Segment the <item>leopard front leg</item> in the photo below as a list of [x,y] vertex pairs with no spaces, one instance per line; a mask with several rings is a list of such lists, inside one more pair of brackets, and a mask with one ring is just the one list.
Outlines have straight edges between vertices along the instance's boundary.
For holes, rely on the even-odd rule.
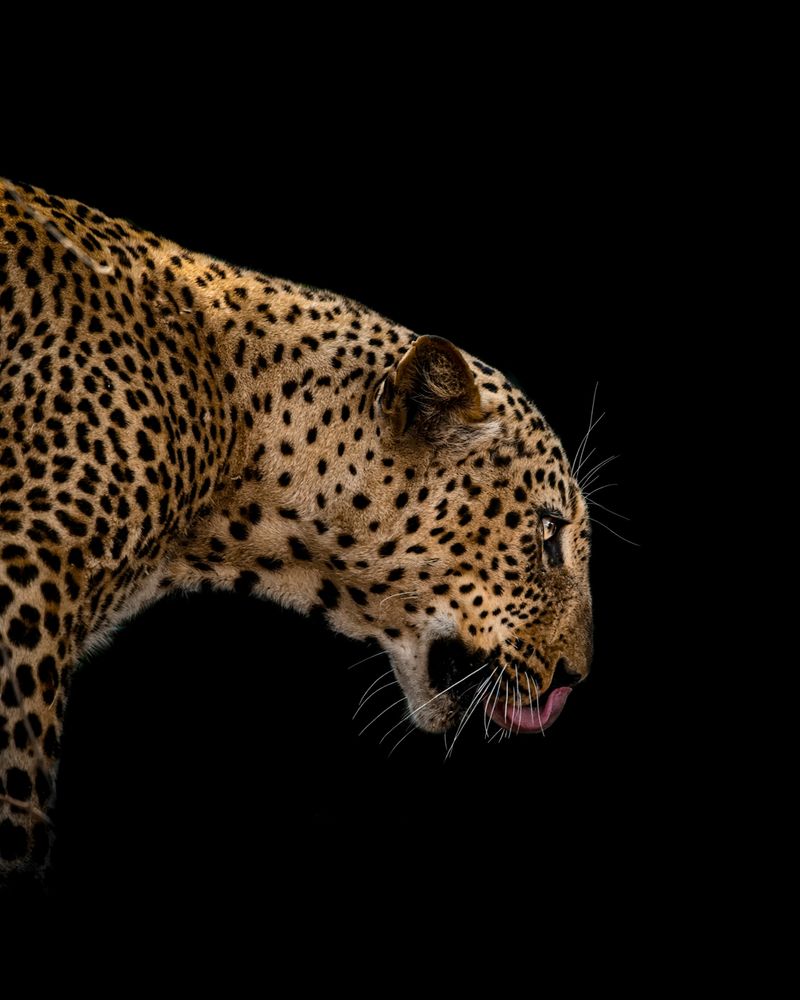
[[48,868],[53,840],[53,811],[61,732],[69,673],[69,665],[56,639],[46,639],[31,609],[24,604],[0,624],[0,886],[11,882],[18,876],[29,876],[38,881],[43,880]]

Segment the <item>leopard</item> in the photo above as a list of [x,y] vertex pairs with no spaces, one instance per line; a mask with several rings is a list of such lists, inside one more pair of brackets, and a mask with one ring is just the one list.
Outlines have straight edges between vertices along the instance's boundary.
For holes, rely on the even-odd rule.
[[21,872],[43,879],[50,867],[57,824],[56,791],[65,713],[74,672],[87,655],[110,642],[123,624],[166,594],[218,589],[263,598],[304,614],[321,615],[335,632],[375,644],[388,657],[410,725],[431,734],[460,729],[474,712],[483,717],[485,731],[510,735],[543,732],[558,719],[571,692],[590,672],[593,629],[589,565],[591,530],[587,504],[564,448],[538,409],[508,377],[440,336],[415,333],[344,295],[261,274],[194,251],[82,203],[24,183],[0,180],[0,872],[5,880]]

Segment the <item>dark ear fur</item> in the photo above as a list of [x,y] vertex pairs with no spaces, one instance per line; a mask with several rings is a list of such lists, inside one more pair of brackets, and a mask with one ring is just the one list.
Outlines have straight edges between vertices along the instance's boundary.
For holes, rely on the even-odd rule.
[[447,340],[434,336],[422,336],[416,340],[385,382],[381,398],[381,407],[390,420],[394,434],[398,436],[413,434],[430,442],[439,442],[445,439],[449,432],[461,425],[475,423],[483,419],[479,392],[470,369],[459,350]]

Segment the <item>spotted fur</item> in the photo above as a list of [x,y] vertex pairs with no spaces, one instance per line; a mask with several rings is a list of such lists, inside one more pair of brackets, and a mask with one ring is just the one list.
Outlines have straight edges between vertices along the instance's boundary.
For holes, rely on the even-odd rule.
[[421,337],[340,296],[254,273],[196,254],[79,203],[0,181],[0,870],[39,869],[47,862],[62,721],[74,666],[82,654],[106,640],[118,625],[168,591],[209,587],[259,595],[306,613],[319,608],[334,629],[358,639],[374,639],[388,652],[412,721],[430,732],[454,727],[479,694],[487,716],[508,725],[508,711],[544,702],[549,689],[583,678],[590,660],[589,528],[586,507],[560,443],[535,407],[498,372],[439,338]]

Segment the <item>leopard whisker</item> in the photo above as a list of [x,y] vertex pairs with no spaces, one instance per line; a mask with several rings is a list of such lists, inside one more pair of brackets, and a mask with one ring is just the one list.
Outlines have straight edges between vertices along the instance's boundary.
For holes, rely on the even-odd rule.
[[586,473],[584,474],[582,479],[579,484],[581,491],[587,488],[594,482],[603,468],[611,462],[621,457],[617,455],[612,455],[599,462]]
[[[538,686],[534,680],[533,684],[535,695],[535,700],[537,716],[539,722],[540,730],[544,737],[545,732],[541,718]],[[528,685],[529,698],[533,703],[533,697],[531,696],[530,685],[530,679],[526,673],[526,681]]]
[[416,590],[414,591],[402,592],[389,595],[381,600],[378,607],[382,608],[387,601],[394,599],[404,597],[417,597],[420,591]]
[[[589,427],[576,450],[575,456],[572,463],[573,469],[573,478],[577,481],[581,467],[583,466],[586,460],[585,449],[592,431],[603,417],[605,413],[602,414],[594,421],[594,414],[597,394],[600,382],[596,382],[594,387],[590,412]],[[592,454],[593,450],[588,454]]]
[[518,718],[517,725],[517,734],[519,734],[521,723],[521,717],[522,701],[519,686],[519,672],[515,669],[515,711],[517,711]]
[[590,499],[588,503],[590,507],[597,507],[602,510],[625,521],[630,521],[630,518],[602,504]]
[[623,536],[603,522],[594,517],[591,518],[593,524],[597,524],[603,527],[620,540],[635,547],[640,547],[640,543],[635,542]]
[[459,736],[469,716],[474,708],[474,702],[472,702],[468,711],[464,713],[454,734],[452,742],[445,755],[444,760],[448,760],[452,754]]
[[582,465],[591,458],[591,456],[595,454],[597,449],[594,447],[586,453],[581,459],[581,463],[580,464],[575,471],[575,473],[579,473],[580,469],[580,465]]
[[397,723],[396,723],[388,730],[383,735],[378,742],[381,743],[397,728],[405,722],[409,722],[413,717],[413,712],[409,709],[400,719]]
[[374,681],[362,696],[352,717],[353,721],[361,710],[369,700],[380,692],[389,688],[397,682],[394,679],[382,685],[369,693],[376,683],[388,675],[393,673],[392,668]]
[[488,710],[489,702],[495,689],[498,688],[502,677],[502,670],[498,670],[497,665],[493,669],[491,677],[495,677],[495,671],[497,671],[497,675],[487,695],[484,705],[484,734],[487,739],[489,736],[488,726],[491,719],[491,712]]
[[383,650],[378,652],[356,662],[352,664],[345,669],[351,670],[360,665],[378,657],[385,655],[389,655],[387,651]]
[[459,736],[480,702],[483,692],[490,683],[491,677],[484,680],[478,687],[468,708],[462,717],[450,747],[445,756],[445,760],[451,756]]
[[[584,488],[582,488],[583,495],[588,505],[595,493],[603,489],[613,486],[619,485],[615,483],[606,483],[599,485],[594,485],[598,477],[594,476],[592,479],[587,481]],[[587,488],[591,486],[591,489]]]
[[[498,679],[497,690],[495,694],[495,698],[492,707],[490,715],[493,716],[497,705],[497,701],[499,697],[502,686],[503,677],[504,671],[501,669],[498,675]],[[502,727],[500,727],[501,731],[502,733]]]
[[582,460],[582,453],[585,448],[593,426],[594,411],[599,382],[596,382],[594,387],[590,411],[589,427],[579,443],[572,461],[573,475],[577,480],[575,473],[576,468],[579,468],[579,464]]
[[584,499],[587,499],[592,496],[597,492],[611,487],[615,487],[619,485],[618,483],[608,483],[595,487],[591,490],[587,492],[585,490],[583,493]]
[[360,736],[380,718],[393,708],[405,701],[405,696],[398,699],[378,713],[358,734]]
[[416,727],[411,724],[405,734],[395,743],[387,755],[387,759],[392,755],[402,742],[406,739],[415,731]]

